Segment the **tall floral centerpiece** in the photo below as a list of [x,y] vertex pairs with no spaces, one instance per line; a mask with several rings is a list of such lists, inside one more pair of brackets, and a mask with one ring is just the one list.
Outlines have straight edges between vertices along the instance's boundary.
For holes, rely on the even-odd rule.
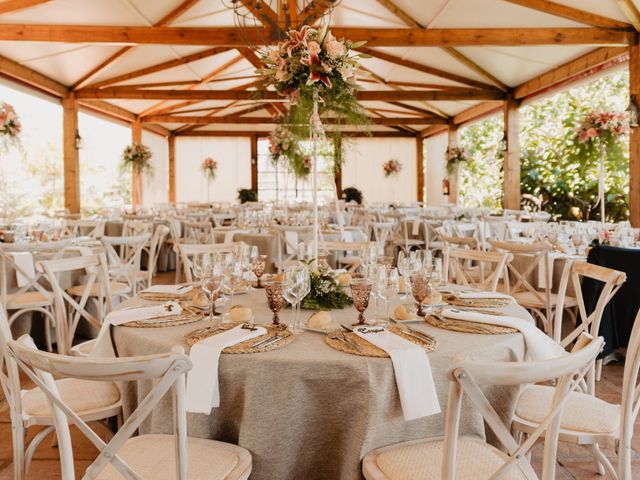
[[152,174],[152,166],[150,162],[152,155],[150,148],[142,144],[134,142],[126,147],[122,155],[121,168],[124,172],[130,168],[134,174],[132,178],[133,186],[133,196],[133,205],[140,205],[141,201],[142,183],[142,177],[143,173]]
[[383,164],[383,171],[386,178],[387,178],[399,175],[402,169],[402,165],[397,159],[391,159]]
[[[317,160],[319,144],[327,140],[321,118],[322,114],[330,114],[337,124],[363,125],[368,123],[366,113],[356,98],[357,85],[355,79],[359,66],[360,55],[351,54],[351,50],[360,47],[364,43],[353,43],[349,41],[336,39],[326,27],[320,30],[304,25],[300,30],[290,30],[285,40],[268,49],[262,57],[264,67],[258,71],[261,76],[260,89],[265,91],[270,85],[281,95],[289,101],[291,106],[282,123],[289,129],[297,140],[310,139],[314,150],[309,163],[303,158],[302,167],[308,166],[313,174],[312,180],[314,211],[314,257],[317,265],[319,232],[318,220],[317,181]],[[339,128],[335,130],[334,139],[340,136]]]
[[605,210],[605,159],[607,148],[619,140],[624,135],[628,133],[628,123],[624,113],[619,112],[595,111],[587,114],[580,125],[576,128],[576,138],[580,143],[598,148],[600,153],[598,173],[598,199],[595,205],[600,207],[601,219],[602,223],[606,223]]
[[206,177],[208,181],[212,181],[215,179],[218,165],[217,161],[211,157],[206,157],[201,164],[201,168]]
[[4,150],[6,150],[10,144],[18,142],[20,134],[22,130],[22,126],[18,116],[14,108],[9,104],[4,102],[0,102],[0,147]]

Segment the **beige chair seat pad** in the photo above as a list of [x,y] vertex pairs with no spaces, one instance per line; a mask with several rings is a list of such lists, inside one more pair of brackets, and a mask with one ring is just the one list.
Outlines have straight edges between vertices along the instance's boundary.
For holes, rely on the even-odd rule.
[[[80,380],[76,379],[63,379],[55,381],[63,402],[80,415],[116,405],[121,400],[120,392],[115,383],[109,382]],[[23,393],[22,401],[23,411],[33,417],[51,417],[51,411],[45,395],[39,388],[34,388]]]
[[21,309],[27,307],[45,307],[51,305],[53,295],[52,293],[50,298],[38,291],[28,291],[23,293],[15,292],[17,293],[7,295],[7,310]]
[[[512,295],[521,306],[528,307],[535,307],[546,308],[546,300],[543,303],[532,291],[524,291],[520,292],[512,293]],[[564,302],[564,308],[574,307],[577,306],[576,298],[567,296]],[[558,303],[558,294],[554,293],[550,293],[549,299],[550,297],[551,306],[556,306]],[[540,292],[541,299],[546,299],[546,294],[544,292]]]
[[[367,480],[432,480],[441,479],[444,448],[444,438],[439,438],[431,440],[427,439],[416,442],[406,442],[390,447],[384,447],[369,454],[363,459],[363,472]],[[456,468],[456,480],[481,480],[490,478],[508,459],[506,455],[494,447],[479,439],[468,437],[459,437],[457,445]],[[519,469],[515,467],[503,478],[507,480],[520,480],[526,478]]]
[[[126,283],[118,282],[110,282],[112,295],[120,295],[130,293],[131,289]],[[66,291],[71,295],[80,297],[82,296],[86,287],[83,285],[78,285],[71,287]],[[90,290],[90,296],[94,297],[98,297],[100,294],[100,288],[98,284],[94,283]]]
[[[188,438],[187,442],[188,450],[188,479],[193,480],[232,480],[247,479],[251,471],[252,462],[250,452],[238,446],[212,440],[193,438]],[[171,435],[161,435],[151,434],[130,438],[118,452],[118,456],[124,460],[141,478],[152,480],[176,480],[176,472],[175,437]],[[110,464],[102,473],[96,477],[100,480],[122,480],[122,475]]]
[[[609,434],[618,430],[620,422],[620,406],[609,403],[588,394],[573,391],[568,397],[562,412],[561,429],[569,431]],[[524,389],[517,403],[516,414],[521,419],[536,424],[541,422],[549,412],[555,391],[553,387],[541,385],[533,385]]]

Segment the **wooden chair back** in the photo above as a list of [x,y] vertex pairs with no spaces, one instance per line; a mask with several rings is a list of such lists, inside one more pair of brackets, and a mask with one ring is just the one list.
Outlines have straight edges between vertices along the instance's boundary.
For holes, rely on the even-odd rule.
[[618,480],[632,480],[632,470],[631,461],[633,452],[631,443],[634,431],[634,426],[640,410],[640,387],[638,384],[638,379],[640,372],[640,309],[635,318],[634,324],[627,349],[625,361],[621,397],[621,414],[620,437],[618,448]]
[[312,231],[312,227],[308,226],[301,227],[280,225],[274,225],[273,229],[276,235],[277,249],[277,255],[276,264],[278,271],[282,271],[285,264],[296,257],[301,235],[308,234]]
[[[40,352],[27,335],[18,340],[8,341],[7,352],[20,368],[45,394],[52,408],[57,436],[61,462],[62,478],[66,480],[75,480],[73,453],[69,428],[69,423],[74,423],[99,451],[99,455],[87,469],[83,478],[97,478],[109,464],[117,470],[123,478],[139,480],[140,476],[128,466],[118,453],[126,441],[137,431],[141,424],[169,390],[173,390],[174,412],[174,432],[176,436],[176,479],[187,480],[187,434],[185,396],[185,375],[193,366],[181,347],[174,347],[172,353],[141,357],[123,358],[112,358],[76,357]],[[100,436],[62,400],[53,376],[95,381],[127,381],[156,380],[155,385],[107,444]]]
[[214,237],[213,226],[209,220],[202,222],[187,221],[183,222],[184,234],[184,241],[190,243],[207,244],[214,243]]
[[87,219],[83,220],[77,219],[68,219],[66,223],[66,233],[70,236],[74,237],[83,236],[87,236],[97,240],[104,237],[106,221],[104,220],[95,220]]
[[134,236],[148,234],[152,234],[153,230],[153,225],[152,221],[135,220],[131,219],[132,220],[125,220],[122,231],[121,236]]
[[[56,332],[58,353],[66,353],[70,350],[75,333],[80,321],[85,320],[99,330],[105,317],[112,309],[112,296],[107,263],[105,253],[94,255],[85,255],[38,262],[38,267],[45,275],[53,290],[55,315],[57,320]],[[61,283],[62,274],[82,277],[82,294],[78,296],[69,294]],[[95,310],[95,314],[88,309],[91,305]]]
[[380,254],[384,254],[385,247],[390,235],[391,235],[394,226],[394,222],[372,222],[370,225],[372,231],[373,239],[376,243],[378,252]]
[[193,268],[193,259],[195,255],[202,253],[213,253],[234,252],[240,243],[236,242],[237,243],[217,244],[193,244],[179,243],[174,247],[178,256],[179,256],[185,272],[186,280],[189,284],[194,281]]
[[157,268],[158,258],[159,258],[162,246],[170,233],[170,227],[163,225],[157,225],[152,237],[148,253],[147,274],[147,286],[151,286],[153,282],[153,276]]
[[136,272],[141,270],[141,260],[142,252],[149,242],[150,238],[150,234],[146,234],[131,236],[104,236],[101,240],[105,248],[109,267],[110,274],[117,277],[126,276],[131,272]]
[[[602,349],[603,339],[584,335],[577,343],[572,353],[557,359],[533,362],[485,362],[463,357],[454,358],[450,375],[451,381],[447,409],[442,480],[456,480],[456,451],[462,403],[465,396],[482,415],[486,423],[496,436],[508,458],[491,478],[505,478],[516,468],[528,479],[555,480],[556,457],[561,415],[564,402],[570,393],[576,389],[578,380],[585,368],[592,363]],[[538,427],[520,444],[512,435],[509,426],[504,423],[501,416],[493,407],[482,391],[479,385],[519,385],[536,383],[558,379],[550,410]],[[544,437],[543,475],[539,478],[530,464],[528,453]]]
[[449,247],[460,248],[464,248],[472,250],[479,250],[479,244],[478,240],[474,237],[456,237],[441,235],[440,239],[441,238],[445,246]]
[[449,275],[449,281],[453,280],[458,284],[472,287],[487,291],[495,292],[497,288],[500,277],[505,270],[505,265],[513,259],[511,254],[504,252],[489,252],[459,248],[447,247],[444,252],[444,258],[443,267],[447,275]]

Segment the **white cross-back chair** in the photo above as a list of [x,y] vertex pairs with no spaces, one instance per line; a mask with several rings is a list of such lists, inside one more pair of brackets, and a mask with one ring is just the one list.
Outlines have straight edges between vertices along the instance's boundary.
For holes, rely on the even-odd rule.
[[202,222],[187,221],[183,223],[184,233],[184,241],[190,243],[208,244],[215,243],[215,239],[214,235],[213,226],[209,220]]
[[[576,379],[600,352],[603,342],[602,338],[593,339],[584,335],[576,345],[572,353],[557,359],[532,362],[487,362],[456,356],[449,374],[450,384],[446,415],[444,437],[434,437],[384,447],[367,454],[363,460],[363,472],[366,480],[393,480],[397,479],[426,480],[441,479],[445,480],[472,479],[476,480],[501,479],[554,480],[560,415],[567,397],[576,387]],[[519,443],[482,391],[481,386],[513,386],[548,381],[556,378],[560,379],[549,410],[538,428],[534,430],[524,442]],[[499,449],[476,437],[462,436],[458,433],[463,397],[478,411],[501,445]],[[544,438],[544,450],[542,475],[538,476],[531,465],[528,454],[538,441]]]
[[[75,478],[73,453],[69,430],[69,422],[75,424],[100,452],[85,472],[83,478],[150,480],[243,480],[248,478],[252,467],[251,455],[246,449],[219,441],[187,437],[185,382],[186,373],[192,368],[192,363],[180,347],[175,347],[171,353],[142,357],[100,359],[91,357],[70,357],[37,351],[26,336],[17,341],[9,342],[8,351],[11,358],[45,393],[55,412],[55,426],[58,439],[63,480],[71,480]],[[61,396],[53,379],[54,375],[58,377],[84,380],[129,382],[155,380],[155,385],[108,443],[104,442],[68,404]],[[174,430],[172,435],[153,434],[133,436],[146,418],[169,391],[173,398],[173,416]]]
[[[56,329],[57,351],[62,354],[70,351],[77,328],[82,319],[92,325],[96,330],[100,329],[104,318],[112,309],[112,295],[106,256],[102,254],[70,257],[39,262],[38,267],[45,275],[53,290],[55,313],[58,324]],[[65,289],[60,280],[65,277],[79,277],[81,283]]]
[[121,296],[136,295],[138,284],[136,277],[137,272],[141,272],[141,261],[142,253],[150,240],[150,234],[146,234],[131,236],[106,236],[101,239],[105,249],[109,266],[109,273],[112,280],[112,295]]
[[181,263],[184,270],[187,283],[191,283],[195,280],[193,272],[193,259],[195,255],[202,253],[213,253],[234,252],[240,243],[239,241],[235,243],[219,244],[179,244],[175,247],[177,255],[181,258]]
[[134,220],[125,220],[122,231],[121,236],[134,236],[147,234],[151,234],[153,231],[153,226],[154,226],[152,221]]
[[386,245],[389,240],[394,228],[394,222],[372,222],[370,225],[373,239],[376,243],[378,254],[384,255]]
[[457,284],[492,292],[496,291],[500,277],[504,274],[507,262],[512,259],[512,255],[508,253],[498,252],[488,252],[463,248],[451,247],[446,247],[444,251],[444,259],[443,266],[444,270],[449,276],[449,280]]
[[275,225],[273,228],[276,234],[277,249],[276,268],[281,272],[285,265],[296,257],[301,236],[312,232],[312,227],[308,226],[300,227]]
[[[28,472],[29,465],[38,446],[54,429],[54,421],[49,403],[38,386],[29,390],[21,389],[19,372],[15,361],[6,354],[6,343],[13,339],[3,308],[0,308],[0,384],[9,407],[12,429],[14,480],[22,480]],[[74,379],[56,380],[56,385],[61,398],[86,422],[100,422],[101,427],[109,429],[103,421],[121,414],[121,399],[119,390],[113,382],[96,382]],[[36,425],[44,427],[27,442],[28,429]]]
[[425,241],[422,239],[410,237],[410,229],[412,228],[414,220],[402,217],[398,217],[395,225],[393,235],[393,242],[394,247],[398,248],[406,254],[408,254],[413,249],[422,249],[425,245]]
[[[22,315],[29,312],[36,312],[43,315],[45,339],[48,351],[52,351],[51,330],[56,328],[56,320],[53,314],[53,293],[42,285],[43,279],[43,273],[35,270],[35,260],[42,257],[51,258],[58,258],[63,255],[65,247],[69,244],[69,240],[54,241],[31,245],[0,244],[0,302],[7,313],[9,325]],[[24,267],[21,262],[16,260],[15,254],[19,255],[26,254],[31,260],[31,268]],[[9,292],[9,286],[13,283],[10,274],[15,276],[18,283],[13,291]],[[9,316],[8,312],[13,312]]]
[[89,219],[81,220],[79,219],[75,220],[69,219],[66,223],[66,232],[68,235],[73,237],[86,236],[96,240],[101,238],[105,233],[106,220],[93,220]]
[[359,251],[370,244],[367,242],[355,242],[333,241],[322,241],[320,244],[320,250],[328,252],[336,256],[336,263],[340,266],[346,266],[350,272],[356,271],[360,264],[360,258],[358,254]]

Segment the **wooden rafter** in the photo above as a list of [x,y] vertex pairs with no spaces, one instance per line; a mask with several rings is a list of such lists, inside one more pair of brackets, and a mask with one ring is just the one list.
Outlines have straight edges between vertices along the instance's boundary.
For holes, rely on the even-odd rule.
[[453,47],[440,47],[447,53],[471,70],[490,81],[502,91],[508,91],[509,87],[504,83],[492,74]]
[[616,0],[619,7],[637,31],[640,31],[640,12],[633,2],[632,0]]
[[6,0],[0,4],[0,15],[4,14],[11,13],[30,8],[42,4],[47,3],[52,0]]
[[[338,38],[349,38],[354,42],[365,40],[370,47],[389,46],[471,46],[484,45],[507,46],[530,45],[627,45],[634,40],[634,32],[624,29],[590,28],[484,28],[446,29],[384,28],[362,28],[332,27],[333,34]],[[268,37],[269,31],[261,27],[243,29],[242,33],[233,27],[164,27],[108,26],[25,24],[0,24],[0,41],[26,41],[84,43],[160,44],[171,45],[204,45],[238,47],[253,45]]]
[[272,31],[279,31],[278,15],[271,9],[269,5],[262,0],[239,0],[240,3],[257,19],[266,27]]
[[[131,88],[137,88],[141,89],[148,88],[155,88],[173,86],[175,87],[180,86],[187,86],[193,84],[194,80],[183,80],[181,81],[176,81],[154,82],[134,84],[128,84],[127,86]],[[204,83],[208,84],[249,79],[257,79],[257,75],[241,75],[243,76],[218,77],[209,79]]]
[[[238,50],[243,57],[248,61],[257,69],[262,68],[263,66],[262,62],[254,51],[249,48],[238,48]],[[267,109],[275,116],[279,116],[285,113],[285,107],[276,103],[270,103]]]
[[419,22],[406,12],[403,10],[392,1],[390,0],[377,0],[378,3],[382,5],[388,10],[401,20],[407,25],[412,28],[425,28]]
[[[200,124],[268,124],[277,123],[278,119],[271,117],[243,117],[235,114],[228,116],[199,116],[177,115],[150,115],[143,118],[144,122],[151,123],[182,123],[195,125]],[[385,117],[381,118],[370,118],[371,123],[382,125],[425,125],[446,123],[445,119],[434,117]],[[330,118],[322,120],[327,124],[343,124]]]
[[493,101],[489,102],[484,102],[467,109],[453,117],[452,123],[456,125],[461,125],[471,120],[475,121],[479,119],[493,114],[501,110],[503,102],[497,101]]
[[[233,116],[239,117],[248,113],[254,112],[266,109],[267,104],[262,104],[260,105],[254,105],[248,108],[234,112]],[[202,127],[203,124],[192,124],[180,127],[175,130],[176,133],[182,133],[192,131]],[[222,111],[227,110],[235,106],[239,102],[231,102],[231,103],[222,108],[223,109],[213,111],[207,114],[206,117],[211,117],[218,114],[222,113]]]
[[30,68],[20,64],[6,57],[0,56],[0,74],[17,81],[28,85],[49,94],[60,98],[66,96],[68,91],[66,86]]
[[[100,74],[110,67],[116,60],[120,58],[132,49],[132,46],[125,46],[117,51],[112,55],[84,75],[72,85],[71,90],[77,90],[85,86]],[[162,18],[155,26],[164,26],[168,25],[174,20],[184,13],[198,2],[200,0],[184,0],[184,1]]]
[[[234,130],[220,130],[216,131],[206,130],[193,130],[191,131],[178,133],[174,134],[178,137],[184,136],[185,137],[250,137],[254,135],[264,137],[269,136],[271,132],[266,130],[259,131],[249,130],[240,131]],[[416,136],[408,132],[381,131],[363,132],[353,131],[355,132],[341,132],[344,137],[360,138],[379,137],[397,138],[414,137]]]
[[504,0],[504,1],[538,11],[595,27],[612,28],[627,28],[631,25],[607,17],[589,12],[569,6],[560,4],[553,1],[545,0]]
[[299,18],[301,19],[300,26],[305,25],[312,25],[326,14],[332,6],[332,0],[314,0],[306,6],[300,13]]

